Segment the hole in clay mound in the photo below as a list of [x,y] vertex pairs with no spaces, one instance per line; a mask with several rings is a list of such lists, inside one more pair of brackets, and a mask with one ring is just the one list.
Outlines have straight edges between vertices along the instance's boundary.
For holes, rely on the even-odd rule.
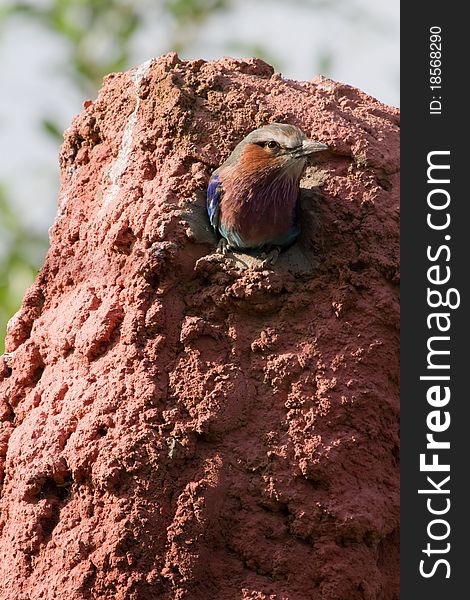
[[390,181],[388,179],[382,178],[377,178],[376,180],[378,185],[384,190],[386,191],[390,191],[392,189],[392,185]]
[[65,350],[64,350],[63,354],[64,358],[66,358],[70,356],[70,355],[74,353],[75,349],[75,347],[74,346],[70,346]]
[[45,367],[44,365],[40,365],[33,371],[32,376],[32,382],[35,384],[37,384],[41,378],[44,371]]
[[9,413],[7,417],[6,416],[7,420],[13,423],[15,419],[16,415],[15,411],[12,405],[7,401],[6,403],[9,409]]
[[100,438],[106,436],[108,432],[108,428],[106,426],[102,426],[98,428],[96,432],[96,437]]
[[262,504],[261,506],[263,510],[267,512],[272,514],[277,513],[284,517],[288,517],[292,515],[289,510],[288,505],[284,503],[279,501],[280,502],[271,502],[268,504]]
[[5,352],[5,354],[0,357],[0,380],[6,379],[12,375],[13,370],[11,366],[11,361],[13,354]]
[[53,502],[64,502],[70,496],[70,488],[73,481],[71,474],[70,474],[65,478],[63,483],[57,483],[52,477],[47,477],[41,487],[38,493],[38,498],[45,498]]
[[50,506],[50,512],[48,517],[42,518],[40,523],[45,543],[50,539],[53,531],[59,522],[60,518],[60,510],[69,498],[71,485],[73,481],[71,474],[69,474],[62,483],[58,483],[52,477],[47,477],[41,487],[36,498],[47,500]]
[[125,227],[120,230],[115,239],[113,244],[113,248],[116,252],[128,255],[130,254],[135,243],[136,237],[131,227]]
[[364,261],[360,260],[354,262],[350,262],[349,265],[350,269],[355,272],[359,272],[363,270],[367,267],[367,265]]
[[69,233],[68,240],[70,245],[72,245],[76,243],[80,240],[80,231],[78,226],[73,230]]

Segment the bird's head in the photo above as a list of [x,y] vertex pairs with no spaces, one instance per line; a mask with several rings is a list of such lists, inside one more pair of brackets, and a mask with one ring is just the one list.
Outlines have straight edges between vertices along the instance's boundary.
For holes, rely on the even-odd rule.
[[287,124],[273,123],[257,129],[248,134],[236,147],[223,166],[230,167],[241,164],[244,169],[250,169],[263,172],[277,172],[299,178],[308,157],[312,154],[329,149],[327,145],[308,138],[299,128]]

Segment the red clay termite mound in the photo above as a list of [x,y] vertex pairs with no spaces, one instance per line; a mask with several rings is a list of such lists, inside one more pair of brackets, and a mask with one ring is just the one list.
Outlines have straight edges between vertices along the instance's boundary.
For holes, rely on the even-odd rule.
[[[60,157],[62,184],[57,218],[50,232],[51,247],[42,270],[9,327],[6,353],[0,361],[0,465],[2,473],[0,599],[5,600],[145,599],[236,600],[396,600],[398,596],[398,237],[399,141],[398,112],[351,87],[320,78],[308,83],[286,80],[258,59],[181,62],[174,53],[107,79],[96,101],[87,103],[66,134]],[[302,238],[270,270],[256,271],[257,258],[238,255],[237,260],[219,261],[204,211],[203,192],[211,172],[249,131],[272,121],[292,123],[332,149],[307,168],[302,183]]]

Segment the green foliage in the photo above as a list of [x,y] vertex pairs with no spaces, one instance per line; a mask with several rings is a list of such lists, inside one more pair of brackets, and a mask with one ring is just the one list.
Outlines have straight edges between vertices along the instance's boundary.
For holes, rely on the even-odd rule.
[[165,0],[164,6],[177,22],[182,25],[191,24],[201,24],[211,14],[222,9],[226,8],[231,4],[230,0]]
[[[70,54],[68,74],[76,85],[86,93],[95,94],[101,83],[103,76],[111,72],[126,69],[129,65],[132,39],[143,19],[137,9],[138,3],[131,0],[51,0],[38,6],[37,2],[33,1],[13,2],[3,9],[3,23],[9,17],[21,15],[45,27],[68,43]],[[0,24],[2,16],[0,12]]]
[[19,309],[25,289],[33,283],[39,266],[42,262],[47,249],[47,239],[42,235],[33,233],[22,225],[10,202],[7,201],[5,189],[0,186],[0,238],[1,242],[0,249],[0,355],[4,350],[4,340],[8,319]]
[[55,140],[59,145],[63,139],[63,133],[60,127],[52,120],[47,118],[42,118],[41,125],[45,133]]

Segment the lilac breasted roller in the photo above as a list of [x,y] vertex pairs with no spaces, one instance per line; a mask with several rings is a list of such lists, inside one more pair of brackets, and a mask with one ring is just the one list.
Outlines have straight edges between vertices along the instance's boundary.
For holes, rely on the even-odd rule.
[[287,124],[273,123],[250,132],[238,145],[224,163],[212,173],[207,192],[207,210],[211,224],[221,239],[218,248],[223,254],[232,249],[270,252],[269,259],[262,264],[274,264],[280,251],[293,243],[299,234],[298,211],[299,183],[308,155],[328,149],[325,144],[309,139],[299,128]]

